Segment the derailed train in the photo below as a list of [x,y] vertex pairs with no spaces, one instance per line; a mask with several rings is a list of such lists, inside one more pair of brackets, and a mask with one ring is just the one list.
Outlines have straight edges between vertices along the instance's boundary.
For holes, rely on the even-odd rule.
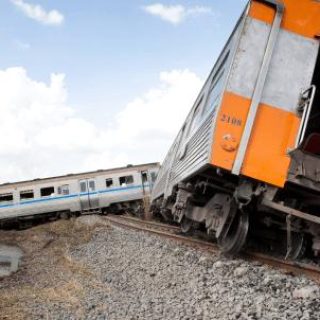
[[276,246],[283,243],[287,257],[296,258],[303,254],[309,242],[315,256],[320,252],[320,61],[319,48],[320,26],[320,2],[313,0],[250,0],[221,53],[164,161],[155,184],[152,195],[153,212],[180,223],[184,231],[202,223],[209,233],[214,234],[223,251],[233,253],[240,251],[246,243],[248,233]]
[[75,174],[71,174],[63,176],[12,183],[8,183],[0,185],[0,227],[10,225],[16,221],[21,223],[35,220],[36,219],[52,217],[54,218],[93,212],[110,213],[117,213],[125,211],[132,211],[136,213],[142,213],[146,206],[150,205],[150,195],[159,167],[159,162],[139,165],[129,165],[125,167]]

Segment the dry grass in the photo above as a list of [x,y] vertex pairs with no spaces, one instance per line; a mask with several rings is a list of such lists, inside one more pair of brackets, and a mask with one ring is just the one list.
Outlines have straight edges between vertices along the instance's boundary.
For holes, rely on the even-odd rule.
[[[83,280],[89,281],[91,287],[95,287],[101,290],[108,290],[103,283],[99,281],[88,267],[72,257],[71,252],[74,247],[87,243],[91,240],[96,228],[95,225],[91,227],[77,223],[76,220],[61,220],[53,223],[37,227],[20,232],[8,232],[0,239],[1,243],[14,244],[22,248],[25,254],[21,270],[11,279],[7,278],[0,280],[0,319],[23,319],[30,318],[32,313],[32,305],[38,304],[45,305],[58,304],[72,311],[77,318],[83,318],[83,309],[81,302],[86,294],[88,289],[83,285]],[[50,314],[42,316],[50,320]]]

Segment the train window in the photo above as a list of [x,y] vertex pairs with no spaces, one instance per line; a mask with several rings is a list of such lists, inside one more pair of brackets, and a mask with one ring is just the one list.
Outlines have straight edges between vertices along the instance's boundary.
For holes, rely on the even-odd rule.
[[44,187],[46,188],[42,188],[41,187],[40,192],[41,197],[46,197],[54,195],[54,187]]
[[128,176],[124,176],[119,178],[120,187],[121,186],[126,186],[127,184],[131,184],[135,181],[134,180],[132,175]]
[[13,194],[11,193],[7,193],[5,194],[0,194],[0,201],[1,203],[6,202],[12,202],[13,200]]
[[83,192],[81,193],[86,192],[87,192],[87,182],[86,181],[82,181],[81,183],[80,181],[80,192]]
[[157,178],[157,174],[155,172],[151,172],[151,178],[152,182],[155,182],[156,178]]
[[148,179],[147,172],[142,172],[142,182],[144,183],[148,181]]
[[23,190],[25,191],[20,191],[20,198],[21,200],[28,199],[32,199],[34,198],[34,194],[33,190]]
[[58,194],[61,195],[69,195],[69,185],[67,184],[65,185],[59,186],[58,189]]
[[181,131],[179,139],[178,152],[178,157],[180,160],[185,156],[187,148],[187,142],[185,141],[187,136],[187,122],[186,122],[183,127]]
[[111,178],[107,178],[106,181],[106,187],[109,188],[113,186],[113,179]]
[[223,87],[224,79],[223,74],[224,76],[224,69],[215,80],[212,85],[210,91],[209,96],[206,107],[204,111],[204,114],[215,109],[216,108],[219,101],[220,95],[221,97]]
[[94,180],[90,180],[89,183],[89,190],[90,192],[95,191],[95,181]]
[[197,127],[200,121],[201,117],[201,110],[203,98],[202,96],[199,102],[196,107],[194,112],[193,115],[192,124],[191,122],[189,133],[192,134]]
[[211,81],[211,84],[209,93],[206,105],[203,112],[203,115],[205,115],[210,111],[214,110],[217,106],[220,97],[222,93],[223,86],[225,77],[222,76],[225,74],[225,66],[228,60],[228,59],[230,52],[229,50],[220,64],[218,69],[216,70],[214,75]]

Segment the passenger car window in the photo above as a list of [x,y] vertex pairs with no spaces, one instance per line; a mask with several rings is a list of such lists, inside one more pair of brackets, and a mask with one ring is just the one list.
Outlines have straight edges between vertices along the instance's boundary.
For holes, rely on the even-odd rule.
[[129,184],[132,184],[134,181],[133,176],[131,175],[127,176],[124,176],[119,178],[120,187],[121,186],[125,186]]
[[106,187],[109,188],[113,186],[113,179],[111,178],[107,178],[106,181]]
[[86,181],[82,181],[81,183],[80,181],[80,192],[82,192],[82,193],[87,191],[87,182]]
[[142,181],[143,183],[148,182],[148,177],[147,172],[142,172]]
[[209,93],[203,113],[204,116],[210,111],[214,110],[216,108],[220,98],[223,92],[222,93],[225,78],[225,74],[226,66],[229,57],[230,51],[228,51],[225,56],[223,60],[220,64],[218,68],[215,72],[211,81]]
[[223,83],[224,77],[223,78],[224,71],[225,70],[223,70],[216,80],[213,82],[210,91],[209,96],[206,107],[204,113],[206,113],[215,109],[216,108],[219,101],[220,95],[221,97],[223,87]]
[[191,122],[189,133],[192,134],[196,128],[197,128],[201,118],[201,106],[202,108],[203,97],[202,97],[197,105],[197,106],[193,114],[192,124]]
[[89,190],[90,192],[95,191],[95,181],[94,180],[90,180],[89,183]]
[[0,194],[0,203],[5,203],[12,202],[13,200],[13,194],[11,193],[8,193],[4,194]]
[[32,190],[22,190],[24,191],[20,191],[20,200],[31,199],[35,198],[34,197],[34,191]]
[[179,135],[179,139],[178,150],[177,155],[178,153],[178,158],[181,160],[184,156],[186,152],[186,140],[187,124],[186,122],[183,126],[181,131]]
[[44,187],[46,188],[42,188],[41,187],[40,192],[41,197],[46,197],[54,195],[54,187]]
[[69,195],[69,185],[67,184],[65,185],[59,186],[58,189],[58,194],[61,195]]

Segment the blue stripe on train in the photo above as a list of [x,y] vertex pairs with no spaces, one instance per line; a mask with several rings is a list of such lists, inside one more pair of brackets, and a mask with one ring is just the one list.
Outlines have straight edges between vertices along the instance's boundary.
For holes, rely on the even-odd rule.
[[121,188],[106,189],[88,193],[87,192],[74,194],[67,195],[55,197],[51,197],[40,199],[22,201],[22,202],[15,204],[8,204],[0,205],[0,209],[1,208],[17,207],[23,205],[27,205],[35,203],[47,202],[56,200],[60,200],[78,197],[83,196],[93,195],[109,193],[125,191],[135,189],[142,189],[142,185],[137,185],[139,186],[119,187]]

